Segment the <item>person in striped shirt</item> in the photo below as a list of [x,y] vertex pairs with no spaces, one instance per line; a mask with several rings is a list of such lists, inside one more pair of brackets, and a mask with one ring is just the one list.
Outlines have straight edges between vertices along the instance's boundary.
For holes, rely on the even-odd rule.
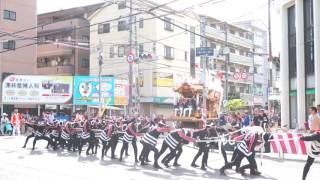
[[191,138],[191,133],[186,130],[182,129],[178,129],[166,136],[166,137],[163,142],[161,149],[159,153],[159,158],[168,148],[170,149],[170,153],[166,156],[165,156],[161,162],[167,167],[169,167],[169,163],[174,157],[175,159],[173,166],[181,166],[178,164],[178,160],[183,151],[182,149],[182,145],[187,144],[190,142],[195,142],[195,138]]
[[[312,122],[310,126],[310,131],[312,134],[308,136],[302,136],[300,139],[300,140],[305,141],[314,141],[314,146],[315,146],[319,145],[318,149],[319,148],[320,150],[320,116],[319,118],[318,112],[316,107],[311,107],[309,111],[309,112],[312,117]],[[308,158],[304,168],[303,173],[302,179],[305,180],[312,164],[313,164],[314,160],[316,159],[310,156],[308,152]],[[315,150],[311,153],[314,155],[319,155],[320,153]]]
[[[198,142],[197,145],[199,148],[198,152],[195,156],[192,162],[191,166],[194,167],[199,167],[196,163],[197,160],[203,153],[201,167],[202,170],[206,170],[207,163],[209,152],[210,142]],[[217,137],[217,133],[216,128],[209,125],[208,124],[205,128],[193,131],[193,138],[200,140],[205,140],[212,137]]]
[[249,162],[249,165],[246,165],[239,168],[239,172],[244,175],[244,171],[246,168],[250,168],[250,174],[253,175],[260,175],[261,173],[257,171],[257,165],[255,159],[254,147],[256,146],[258,138],[258,134],[252,131],[248,130],[245,134],[234,139],[237,140],[243,139],[242,140],[237,146],[234,153],[236,154],[235,158],[230,162],[226,164],[220,169],[220,173],[221,175],[225,175],[225,169],[228,169],[234,167],[232,166],[240,165],[242,160],[246,157]]
[[38,122],[38,123],[35,127],[35,137],[33,142],[33,146],[32,150],[35,150],[35,146],[37,141],[40,140],[45,140],[51,145],[53,144],[51,139],[47,136],[46,137],[46,133],[48,130],[46,127],[46,125],[44,121],[40,121],[42,122]]
[[105,155],[108,150],[112,145],[112,143],[111,138],[112,140],[112,135],[114,134],[115,128],[114,124],[110,123],[105,127],[105,128],[102,133],[100,137],[100,141],[102,142],[102,150],[101,159],[103,160]]
[[161,133],[168,132],[170,131],[170,128],[164,126],[166,125],[160,123],[157,125],[152,127],[152,128],[149,132],[145,133],[143,137],[142,138],[141,143],[143,146],[143,150],[142,148],[140,160],[141,160],[141,165],[146,165],[148,164],[144,162],[147,160],[150,151],[153,151],[154,153],[154,162],[153,167],[157,169],[161,169],[161,168],[158,164],[159,152],[157,148],[156,148],[158,137],[159,137]]
[[129,142],[130,143],[131,143],[133,147],[134,151],[135,161],[137,163],[139,162],[138,159],[137,155],[138,151],[136,141],[137,141],[137,137],[142,135],[142,134],[138,132],[138,125],[135,119],[133,119],[131,123],[130,122],[124,134],[123,139],[123,145],[120,152],[120,156],[119,160],[121,163],[123,155],[123,154],[126,149],[128,149]]

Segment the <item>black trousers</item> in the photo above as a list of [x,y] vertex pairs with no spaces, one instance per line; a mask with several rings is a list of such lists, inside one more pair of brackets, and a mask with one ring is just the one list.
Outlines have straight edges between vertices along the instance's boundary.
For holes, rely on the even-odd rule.
[[[315,159],[309,156],[308,157],[307,161],[304,167],[303,174],[303,175],[302,179],[305,180],[309,171],[311,166],[313,163]],[[302,137],[301,139],[305,141],[320,141],[320,133],[317,133],[313,134],[309,136]]]
[[[131,144],[132,144],[134,151],[135,161],[138,162],[138,158],[137,153],[138,150],[136,142],[136,138],[134,138]],[[122,159],[124,151],[128,149],[128,144],[129,146],[128,142],[124,141],[123,140],[123,145],[120,152],[120,162]]]
[[30,138],[35,137],[34,133],[32,131],[32,135],[31,133],[30,135],[26,137],[25,144],[24,142],[23,148],[25,148]]
[[307,161],[304,167],[302,180],[305,180],[309,171],[311,166],[313,163],[315,159],[309,156],[308,157]]
[[250,168],[250,170],[252,173],[255,169],[256,163],[254,157],[254,153],[253,153],[249,156],[248,157],[243,154],[240,150],[236,149],[235,151],[236,155],[232,161],[228,163],[220,169],[223,171],[226,169],[233,168],[231,167],[238,165],[236,164],[241,164],[241,162],[243,159],[243,158],[247,157],[248,162],[249,160],[249,165],[243,166],[245,167],[241,167],[240,166],[239,171],[240,169],[243,170],[247,168]]
[[94,145],[95,137],[91,135],[90,136],[90,137],[86,139],[84,139],[80,138],[78,150],[79,151],[79,155],[81,155],[81,153],[83,146],[87,143],[88,143],[88,147],[86,151],[86,154],[89,155],[90,148],[91,150],[93,155],[94,153]]
[[36,149],[35,148],[36,142],[39,140],[44,140],[48,141],[48,143],[52,145],[52,141],[48,136],[44,136],[38,137],[40,136],[35,136],[33,143],[33,149],[32,150]]
[[192,165],[195,165],[198,158],[203,154],[202,159],[202,161],[201,166],[204,167],[207,165],[208,156],[209,152],[209,148],[207,147],[206,143],[199,143],[199,149],[192,162]]
[[159,152],[157,148],[156,147],[144,142],[141,142],[143,146],[143,148],[141,152],[140,159],[143,164],[147,159],[150,152],[150,151],[154,152],[154,165],[158,165]]
[[182,146],[181,144],[177,144],[179,145],[175,148],[177,149],[174,149],[170,148],[171,152],[161,161],[164,161],[165,164],[168,164],[174,157],[174,164],[178,164],[179,157],[180,157],[183,151]]

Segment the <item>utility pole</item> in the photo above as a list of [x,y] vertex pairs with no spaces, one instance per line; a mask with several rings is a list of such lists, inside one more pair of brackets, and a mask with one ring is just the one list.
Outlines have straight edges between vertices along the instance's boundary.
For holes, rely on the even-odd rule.
[[[206,54],[205,56],[201,56],[201,62],[203,65],[203,113],[205,113],[201,116],[206,115],[207,115],[207,102],[206,104],[208,91],[207,82],[207,71],[208,61],[208,57]],[[202,16],[200,20],[200,27],[201,25],[200,33],[202,37],[201,38],[201,47],[207,47],[207,43],[205,37],[204,39],[206,28],[206,18]]]
[[224,98],[225,102],[229,101],[228,100],[228,79],[229,67],[229,63],[230,57],[228,45],[228,26],[226,22],[224,24],[225,41],[225,46],[223,50],[223,54],[225,55],[225,76],[224,93],[225,93]]
[[[135,97],[135,109],[139,110],[138,111],[139,114],[140,112],[140,86],[139,82],[140,78],[139,73],[139,60],[138,63],[135,63],[134,73],[135,79]],[[137,18],[138,17],[134,16],[134,38],[135,54],[137,58],[139,56],[139,52],[138,50],[139,46],[138,45],[137,28]]]
[[[130,115],[132,115],[133,111],[133,64],[131,63],[129,63],[129,96],[128,113]],[[132,42],[133,36],[132,19],[133,21],[132,16],[132,0],[130,0],[130,3],[129,8],[130,6],[129,15],[129,50],[131,54],[132,52]]]
[[103,57],[103,46],[101,40],[100,40],[98,49],[96,50],[98,50],[98,54],[99,68],[99,116],[102,117],[102,91],[101,87],[102,81],[102,73]]
[[[269,44],[269,61],[272,61],[273,60],[272,53],[272,42],[271,38],[272,40],[271,31],[271,0],[268,0],[268,34],[269,42],[268,40]],[[269,87],[270,85],[268,80],[267,100],[268,104],[268,110],[270,110],[269,99]]]
[[255,50],[254,37],[254,32],[250,33],[252,34],[252,54],[251,52],[252,56],[252,114],[254,110],[254,105],[255,89],[255,56],[254,58],[255,54]]

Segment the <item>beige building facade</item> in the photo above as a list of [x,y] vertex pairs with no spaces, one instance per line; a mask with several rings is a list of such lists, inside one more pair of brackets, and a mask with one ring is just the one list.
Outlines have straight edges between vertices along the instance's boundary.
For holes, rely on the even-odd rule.
[[38,46],[37,65],[37,71],[39,75],[88,75],[89,71],[90,61],[89,56],[90,52],[89,45],[90,38],[89,27],[89,23],[86,18],[98,9],[103,4],[96,4],[88,6],[80,7],[42,14],[38,15],[38,26],[44,25],[43,27],[38,29],[38,37],[40,41]]
[[[22,0],[1,0],[0,3],[0,73],[1,79],[5,78],[8,74],[22,74],[31,75],[36,73],[37,46],[36,44],[37,28],[36,30],[37,22],[37,0],[20,1]],[[0,91],[2,87],[1,85]],[[2,98],[1,94],[0,98]]]
[[[133,23],[132,28],[133,38],[133,47],[131,52],[129,46],[129,18],[121,18],[129,16],[128,2],[123,1],[117,4],[107,4],[89,18],[91,25],[98,24],[90,27],[90,34],[91,38],[90,45],[91,52],[90,57],[90,74],[95,76],[99,74],[98,53],[97,49],[102,46],[103,56],[102,75],[112,75],[118,78],[128,79],[129,65],[126,59],[128,54],[133,53],[137,59],[139,55],[148,54],[152,55],[152,59],[143,59],[133,67],[135,76],[134,85],[140,87],[133,94],[139,96],[136,101],[140,102],[140,111],[147,115],[158,114],[163,114],[168,116],[173,114],[173,106],[175,99],[173,89],[178,83],[188,78],[192,75],[194,67],[199,58],[192,57],[191,51],[200,46],[200,38],[189,32],[190,30],[200,34],[199,21],[195,15],[191,15],[174,14],[172,9],[165,7],[152,12],[162,18],[160,19],[146,13],[139,14],[133,17]],[[148,9],[157,5],[152,4],[146,4],[143,9]],[[184,30],[162,20],[165,20],[184,28]],[[136,9],[142,6],[132,5]],[[138,10],[132,13],[138,13]]]

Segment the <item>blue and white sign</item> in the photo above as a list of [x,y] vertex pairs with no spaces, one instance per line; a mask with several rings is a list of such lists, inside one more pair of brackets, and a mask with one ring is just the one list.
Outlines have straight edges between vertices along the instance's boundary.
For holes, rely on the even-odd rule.
[[[99,105],[99,77],[97,76],[75,76],[74,83],[74,104],[77,105]],[[102,101],[103,105],[114,105],[114,91],[115,81],[113,77],[101,77],[101,91]]]
[[211,47],[199,47],[201,48],[196,48],[196,56],[213,56],[214,54],[214,49]]

